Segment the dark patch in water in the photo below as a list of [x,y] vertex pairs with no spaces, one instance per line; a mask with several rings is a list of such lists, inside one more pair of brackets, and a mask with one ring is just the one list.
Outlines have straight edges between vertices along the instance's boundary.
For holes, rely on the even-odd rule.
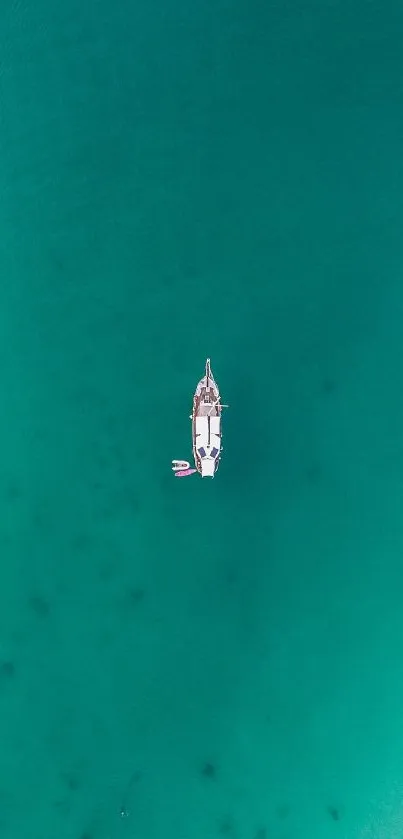
[[7,503],[11,505],[19,501],[23,494],[21,489],[16,482],[10,482],[7,486],[5,492],[5,499]]
[[67,772],[61,774],[62,780],[70,791],[77,791],[80,786],[79,782],[77,778],[74,774]]
[[129,589],[129,604],[134,607],[137,606],[144,601],[145,595],[145,590],[140,586],[135,586]]
[[79,554],[86,553],[90,552],[92,545],[92,541],[90,536],[87,532],[83,531],[78,531],[74,536],[72,542],[72,548],[75,554]]
[[14,675],[15,677],[16,670],[15,666],[13,662],[9,660],[0,663],[0,683],[4,683],[13,679]]
[[30,610],[36,614],[36,616],[43,619],[49,616],[51,610],[49,602],[41,595],[36,594],[29,596],[28,603]]
[[211,780],[215,779],[217,774],[217,770],[215,765],[211,762],[208,761],[204,763],[204,764],[201,771],[202,776]]
[[340,819],[340,812],[338,808],[334,806],[330,805],[328,805],[327,810],[328,814],[329,814],[333,821],[339,821]]
[[234,833],[234,819],[230,816],[224,816],[219,820],[218,825],[218,831],[220,835],[228,835]]
[[325,377],[322,382],[321,385],[321,391],[324,396],[329,396],[333,394],[336,388],[336,385],[334,380],[329,377]]

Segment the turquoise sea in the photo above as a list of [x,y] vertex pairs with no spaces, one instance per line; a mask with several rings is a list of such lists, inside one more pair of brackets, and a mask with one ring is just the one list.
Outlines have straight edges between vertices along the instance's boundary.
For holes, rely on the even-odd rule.
[[[0,369],[1,377],[0,564],[0,836],[5,839],[403,839],[403,3],[330,0],[171,0],[2,1],[0,28]],[[191,457],[189,414],[192,396],[208,355],[228,409],[224,416],[224,456],[215,480],[175,480],[170,460]]]

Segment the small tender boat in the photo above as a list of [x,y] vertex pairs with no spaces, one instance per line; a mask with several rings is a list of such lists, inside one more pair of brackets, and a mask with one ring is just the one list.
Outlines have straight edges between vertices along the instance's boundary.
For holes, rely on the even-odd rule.
[[214,477],[219,465],[222,448],[221,416],[222,408],[227,406],[222,405],[218,386],[211,371],[210,359],[207,358],[204,377],[198,382],[193,399],[193,409],[190,418],[192,422],[192,432],[193,454],[196,469],[191,468],[187,461],[172,460],[172,468],[177,477],[184,477],[197,472],[203,477]]

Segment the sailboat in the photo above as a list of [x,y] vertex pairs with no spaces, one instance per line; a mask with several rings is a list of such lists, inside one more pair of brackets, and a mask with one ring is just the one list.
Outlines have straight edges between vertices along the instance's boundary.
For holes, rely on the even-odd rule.
[[192,424],[192,444],[194,464],[194,468],[190,467],[189,461],[172,460],[172,468],[177,477],[185,477],[197,472],[203,477],[214,477],[220,463],[222,448],[222,431],[221,424],[222,409],[229,406],[222,404],[219,389],[211,370],[211,362],[207,357],[204,376],[198,382],[193,398],[193,408],[190,417]]

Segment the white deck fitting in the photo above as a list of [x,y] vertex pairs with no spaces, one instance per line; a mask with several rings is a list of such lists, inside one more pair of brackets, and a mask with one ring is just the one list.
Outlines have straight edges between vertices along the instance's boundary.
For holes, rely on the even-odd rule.
[[213,477],[215,472],[215,460],[211,458],[201,458],[201,470],[202,477],[208,476],[209,477]]

